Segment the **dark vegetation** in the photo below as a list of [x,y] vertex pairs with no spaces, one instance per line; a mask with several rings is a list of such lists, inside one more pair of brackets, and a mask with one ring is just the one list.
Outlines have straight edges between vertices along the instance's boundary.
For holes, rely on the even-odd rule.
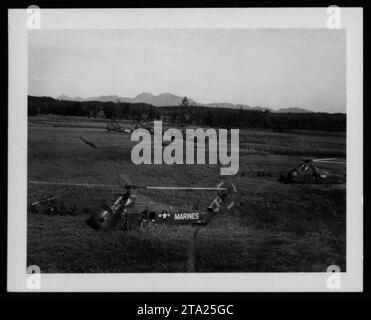
[[185,105],[181,106],[157,107],[143,103],[131,103],[90,101],[82,102],[58,100],[48,97],[38,97],[28,96],[28,113],[30,117],[39,114],[50,114],[76,116],[84,116],[94,118],[121,119],[140,121],[150,121],[156,119],[161,119],[173,123],[203,125],[217,127],[232,128],[249,128],[272,129],[279,132],[286,132],[292,130],[311,130],[334,131],[346,131],[346,114],[312,113],[304,113],[300,114],[290,113],[275,113],[267,111],[218,108]]

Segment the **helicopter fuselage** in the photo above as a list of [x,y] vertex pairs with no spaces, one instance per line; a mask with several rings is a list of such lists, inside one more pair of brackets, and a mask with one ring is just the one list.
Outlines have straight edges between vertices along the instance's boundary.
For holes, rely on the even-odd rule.
[[[149,201],[141,201],[135,196],[131,196],[127,198],[124,196],[120,196],[116,200],[110,207],[106,206],[101,212],[93,213],[87,223],[96,230],[105,230],[118,228],[126,230],[149,225],[154,224],[187,225],[206,225],[210,220],[212,216],[216,214],[219,208],[218,205],[208,207],[204,210],[197,210],[183,211],[170,205]],[[214,200],[218,203],[222,203],[221,194]]]
[[296,167],[291,169],[287,174],[283,175],[279,178],[280,181],[286,183],[297,183],[326,184],[338,184],[344,182],[341,178],[331,175],[326,171],[318,168],[314,164],[310,163],[302,163]]

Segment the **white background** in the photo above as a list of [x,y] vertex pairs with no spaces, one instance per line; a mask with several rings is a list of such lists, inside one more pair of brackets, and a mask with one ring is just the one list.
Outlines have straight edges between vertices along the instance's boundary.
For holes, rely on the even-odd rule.
[[[142,10],[104,9],[75,10],[47,9],[41,11],[41,29],[91,29],[156,28],[325,28],[328,17],[326,8],[294,9],[287,8],[273,9],[150,9]],[[8,291],[27,291],[26,257],[27,229],[27,45],[26,9],[11,9],[9,13],[9,157],[8,182]],[[329,274],[323,273],[171,273],[131,274],[41,274],[41,291],[224,291],[228,292],[267,291],[330,291],[325,284]],[[347,35],[347,201],[347,272],[341,274],[341,289],[336,291],[361,291],[363,278],[363,205],[362,201],[363,181],[363,46],[363,13],[361,8],[343,8],[341,12],[341,27],[346,29]]]

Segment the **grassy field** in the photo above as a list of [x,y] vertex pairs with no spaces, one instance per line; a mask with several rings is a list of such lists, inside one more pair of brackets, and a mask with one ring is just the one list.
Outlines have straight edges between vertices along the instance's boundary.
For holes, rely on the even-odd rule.
[[[222,181],[232,181],[238,189],[235,208],[230,213],[219,214],[208,227],[200,228],[195,241],[195,227],[173,227],[161,225],[126,232],[120,231],[96,232],[88,227],[85,222],[91,212],[110,202],[114,190],[29,185],[29,202],[37,200],[41,194],[64,194],[60,200],[66,208],[77,207],[71,212],[52,216],[42,213],[28,213],[27,264],[37,264],[43,272],[194,272],[324,272],[329,265],[338,264],[343,272],[346,268],[346,194],[345,185],[299,185],[278,183],[279,174],[298,164],[302,156],[337,157],[345,158],[345,134],[316,132],[277,133],[272,131],[241,130],[240,135],[240,168],[237,175],[229,177],[220,176],[219,165],[132,165],[130,154],[134,144],[130,140],[130,135],[108,132],[104,128],[106,122],[83,118],[42,116],[29,118],[28,141],[28,180],[65,181],[81,183],[113,184],[119,175],[125,174],[134,182],[149,185],[168,185],[213,186]],[[147,191],[142,193],[155,200],[186,209],[194,208],[196,204],[201,208],[208,206],[215,194],[208,192],[171,191]],[[327,165],[327,169],[339,175],[344,174],[345,166]],[[81,141],[80,137],[94,142],[96,150]]]

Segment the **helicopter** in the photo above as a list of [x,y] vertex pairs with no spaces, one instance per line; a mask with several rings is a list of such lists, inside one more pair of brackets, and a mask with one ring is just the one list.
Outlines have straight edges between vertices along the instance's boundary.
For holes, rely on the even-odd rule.
[[116,132],[129,133],[131,132],[131,129],[127,129],[125,128],[120,124],[116,122],[114,122],[106,125],[107,132],[116,131]]
[[[154,129],[152,126],[148,126],[145,122],[140,123],[136,123],[135,125],[130,126],[126,126],[118,121],[112,121],[106,125],[106,128],[107,132],[118,132],[128,134],[132,134],[135,130],[140,129],[144,129],[148,131],[151,135],[154,135]],[[166,126],[162,127],[162,131],[167,131],[171,134],[174,128]],[[175,136],[173,135],[172,134],[170,141],[163,141],[163,145],[166,145],[175,140]],[[180,132],[181,132],[183,137],[185,136],[186,132],[186,128],[179,128]],[[85,142],[87,141],[82,140]],[[185,138],[182,139],[185,140]]]
[[[122,191],[112,195],[116,197],[111,205],[104,205],[102,210],[93,212],[86,221],[87,225],[97,231],[102,230],[110,230],[117,229],[128,230],[155,224],[206,226],[216,215],[229,210],[234,206],[233,195],[237,190],[233,183],[220,183],[215,187],[172,187],[150,186],[139,186],[128,183],[121,183],[128,178],[120,176],[121,181],[120,185],[94,185],[63,182],[33,181],[28,182],[32,184],[62,186],[110,188],[115,187],[120,187]],[[218,193],[208,207],[202,210],[196,210],[184,211],[167,204],[160,203],[134,191],[139,189],[160,190],[180,190],[204,192],[211,191]],[[46,208],[46,213],[51,214],[58,212],[65,211],[71,212],[77,210],[74,204],[72,209],[68,209],[63,205],[58,208],[56,201],[61,195],[56,196],[50,195],[38,201],[32,202],[29,208],[29,212],[38,213],[37,206],[42,206]]]
[[[126,191],[121,194],[111,206],[106,206],[102,211],[93,213],[87,222],[94,230],[105,230],[117,227],[127,230],[140,226],[142,227],[146,225],[155,224],[188,225],[196,226],[197,225],[207,225],[215,215],[225,210],[230,210],[234,204],[232,200],[226,205],[227,198],[231,198],[230,193],[234,193],[238,191],[233,184],[221,183],[214,188],[212,187],[153,187],[149,186],[143,187],[128,185],[125,187]],[[140,194],[133,193],[133,189],[139,189],[141,188],[156,190],[182,190],[205,191],[217,191],[217,195],[208,207],[200,211],[198,210],[184,211],[169,205],[143,199]]]
[[280,173],[279,181],[284,183],[313,184],[340,184],[345,182],[345,173],[343,177],[334,175],[325,170],[321,169],[316,166],[316,163],[337,164],[345,164],[345,162],[335,158],[325,158],[323,159],[302,159],[301,163],[295,167],[291,169],[285,174]]
[[127,126],[120,122],[116,120],[117,121],[112,121],[106,125],[106,129],[108,133],[109,132],[113,131],[127,134],[131,134],[134,130],[142,128],[148,130],[152,135],[153,133],[153,128],[150,128],[152,127],[145,125],[147,124],[143,122],[141,123],[135,123],[137,124],[131,126]]

